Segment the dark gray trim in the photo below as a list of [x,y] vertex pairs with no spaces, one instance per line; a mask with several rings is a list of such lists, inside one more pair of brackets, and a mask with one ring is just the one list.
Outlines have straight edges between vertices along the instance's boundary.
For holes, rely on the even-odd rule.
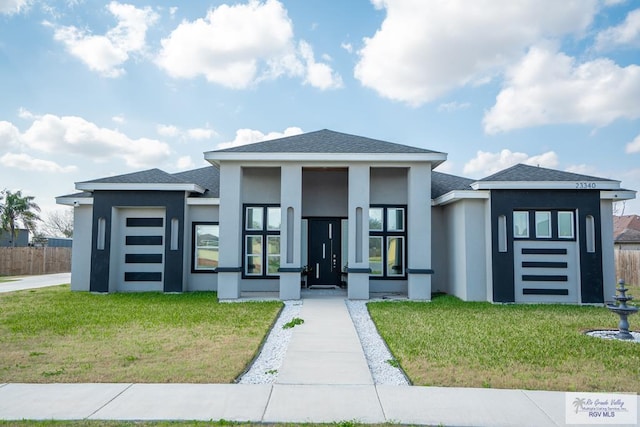
[[158,282],[162,281],[162,272],[124,272],[124,281],[126,282],[149,281]]
[[523,275],[522,278],[523,281],[530,281],[551,282],[567,282],[569,278],[565,275]]
[[568,289],[551,289],[531,288],[523,288],[523,295],[539,295],[562,296],[567,296],[569,293]]
[[163,227],[164,223],[164,219],[162,217],[158,218],[152,217],[145,218],[141,217],[134,217],[130,218],[126,218],[126,227]]
[[[219,222],[192,221],[191,230],[191,244],[190,269],[191,273],[196,274],[215,274],[219,271],[217,267],[213,269],[195,268],[195,264],[197,240],[196,229],[198,225],[215,225],[219,227]],[[218,235],[219,233],[219,228],[218,229]],[[219,238],[219,234],[217,237]],[[218,250],[219,252],[219,245]]]
[[412,274],[427,274],[431,275],[434,274],[434,270],[432,269],[415,269],[407,268],[407,273]]
[[224,273],[230,272],[228,273],[242,272],[244,268],[240,267],[217,267],[215,271],[219,273],[221,272]]
[[371,268],[347,268],[347,273],[359,273],[357,274],[365,273],[370,274],[371,272]]
[[125,254],[125,263],[129,264],[132,263],[155,264],[162,264],[162,254]]
[[[113,207],[132,208],[165,208],[165,224],[164,255],[163,288],[164,292],[181,292],[183,285],[184,220],[185,198],[185,191],[94,191],[94,195],[92,227],[92,245],[90,283],[90,292],[109,292],[109,282],[112,224]],[[174,217],[179,221],[178,234],[179,250],[170,250],[171,221]],[[99,218],[105,218],[105,243],[104,250],[97,250],[98,233],[97,224]]]
[[523,262],[522,263],[522,267],[527,268],[551,268],[549,269],[557,268],[561,268],[565,269],[569,266],[567,262],[539,262],[525,261]]
[[304,270],[300,267],[288,268],[284,268],[280,267],[278,270],[279,272],[288,273],[300,273]]
[[149,245],[150,246],[161,246],[163,243],[163,236],[125,236],[125,245],[130,246],[138,246],[140,245],[145,246]]
[[543,248],[523,248],[522,250],[522,254],[546,255],[564,255],[568,254],[566,249]]

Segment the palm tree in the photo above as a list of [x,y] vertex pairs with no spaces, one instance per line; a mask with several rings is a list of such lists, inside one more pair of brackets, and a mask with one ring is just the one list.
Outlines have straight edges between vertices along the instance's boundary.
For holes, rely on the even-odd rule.
[[[40,220],[39,216],[34,212],[40,212],[40,208],[37,204],[33,202],[34,196],[23,196],[20,190],[13,192],[5,189],[0,194],[0,224],[2,229],[11,233],[14,247],[17,243],[16,239],[17,235],[16,225],[19,220],[26,229],[34,232],[36,227],[36,221]],[[1,202],[4,197],[4,203]]]

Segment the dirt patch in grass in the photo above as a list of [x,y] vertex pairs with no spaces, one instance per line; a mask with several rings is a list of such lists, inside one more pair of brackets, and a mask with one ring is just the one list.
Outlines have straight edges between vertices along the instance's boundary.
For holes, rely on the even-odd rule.
[[0,347],[0,382],[150,382],[229,383],[240,374],[253,357],[281,308],[281,302],[227,304],[218,303],[215,293],[189,293],[177,295],[151,294],[127,294],[97,295],[69,291],[67,286],[0,295]]
[[640,390],[640,344],[606,340],[585,336],[582,332],[586,330],[616,328],[618,318],[602,307],[553,305],[494,305],[487,303],[467,303],[446,296],[434,299],[432,303],[402,302],[369,303],[369,310],[381,334],[407,374],[415,385],[508,388],[574,391],[617,391],[636,392]]

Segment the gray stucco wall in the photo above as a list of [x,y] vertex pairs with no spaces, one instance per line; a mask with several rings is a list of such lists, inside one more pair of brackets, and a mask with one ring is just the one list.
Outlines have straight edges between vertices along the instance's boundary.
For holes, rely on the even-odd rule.
[[241,199],[243,203],[270,204],[280,204],[280,168],[276,167],[252,168],[254,167],[242,167],[242,197]]
[[339,217],[346,218],[348,215],[348,172],[346,169],[342,170],[315,170],[303,169],[302,188],[302,217]]
[[449,244],[445,227],[445,207],[436,206],[432,208],[432,247],[436,249],[432,251],[432,264],[434,272],[432,279],[432,292],[449,292],[448,249]]
[[93,210],[91,205],[82,205],[74,208],[74,230],[72,251],[71,282],[71,290],[76,291],[89,291],[90,287],[90,281],[92,241],[92,222]]
[[604,301],[614,303],[613,297],[616,293],[615,289],[617,282],[615,267],[615,256],[613,238],[613,204],[611,200],[601,200],[600,204],[601,216],[601,238],[602,252],[603,274],[603,287]]
[[407,168],[371,168],[370,173],[370,202],[372,205],[379,204],[390,204],[407,205]]

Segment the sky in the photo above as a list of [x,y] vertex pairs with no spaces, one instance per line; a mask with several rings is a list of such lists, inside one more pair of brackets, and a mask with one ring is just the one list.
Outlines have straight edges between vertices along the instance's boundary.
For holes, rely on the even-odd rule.
[[[172,173],[205,166],[202,152],[304,132],[326,129],[449,153],[448,159],[437,171],[479,179],[518,162],[619,180],[623,188],[640,190],[640,0],[310,0],[188,1],[0,0],[0,188],[34,196],[44,215],[57,208],[54,197],[76,192],[74,183],[153,168]],[[618,214],[640,214],[640,201],[634,200],[616,208]]]

